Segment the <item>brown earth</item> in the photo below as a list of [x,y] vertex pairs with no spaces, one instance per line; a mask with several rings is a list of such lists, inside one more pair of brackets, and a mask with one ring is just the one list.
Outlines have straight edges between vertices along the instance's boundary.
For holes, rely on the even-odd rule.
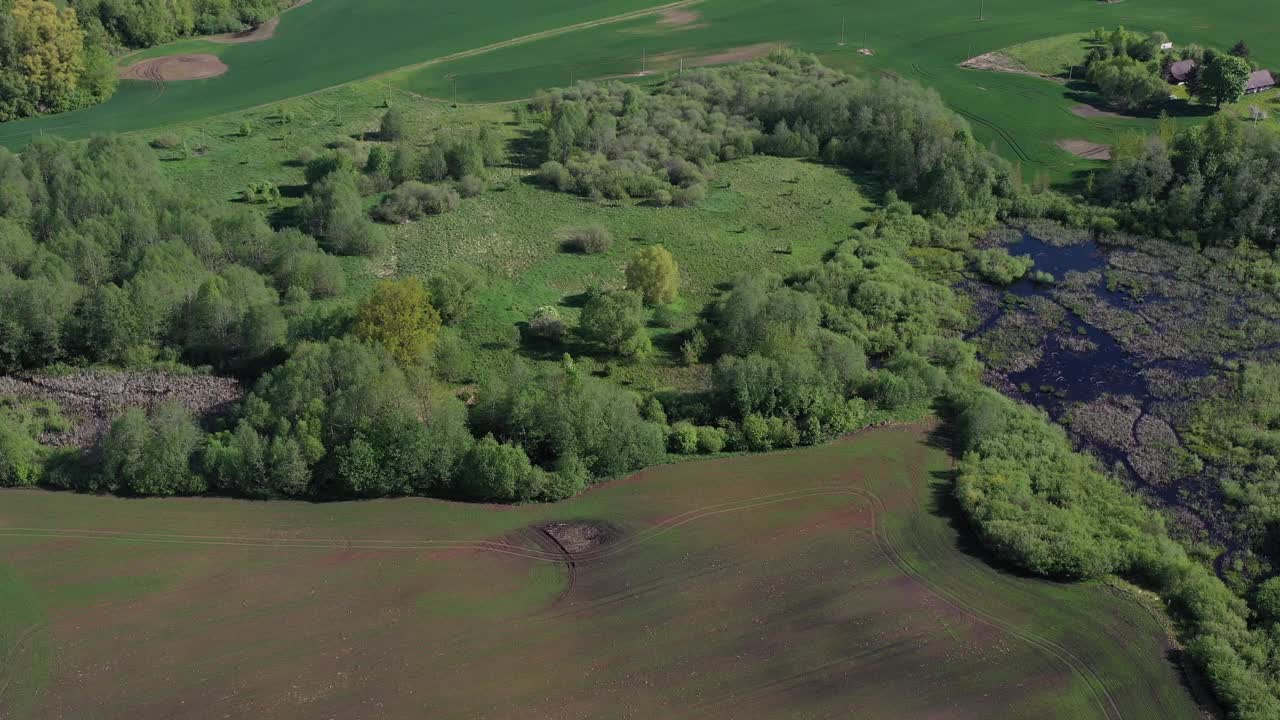
[[241,31],[210,36],[206,39],[213,42],[229,44],[259,42],[267,40],[274,36],[277,27],[279,23],[279,15],[256,27]]
[[[273,37],[279,23],[280,16],[278,15],[256,27],[237,32],[220,34],[207,37],[209,41],[229,44],[258,42],[264,41]],[[290,10],[309,4],[312,0],[298,0],[285,11]]]
[[1087,118],[1112,117],[1125,117],[1124,115],[1110,111],[1105,110],[1086,104],[1079,104],[1072,107],[1070,111],[1077,116]]
[[567,553],[574,555],[594,550],[613,542],[621,536],[621,532],[611,525],[599,521],[575,520],[576,521],[555,522],[542,525],[539,529],[548,535]]
[[1055,142],[1057,147],[1078,157],[1093,160],[1111,160],[1111,149],[1109,145],[1101,144],[1081,139],[1062,139]]
[[[25,669],[54,656],[46,681],[32,698],[30,717],[140,720],[269,717],[275,720],[448,717],[529,718],[985,718],[1020,720],[1066,717],[1190,720],[1175,673],[1165,661],[1165,631],[1146,611],[1093,586],[1050,587],[995,570],[965,551],[965,540],[931,502],[933,492],[948,490],[949,459],[922,429],[897,428],[802,451],[660,466],[628,480],[594,485],[587,497],[559,506],[477,507],[418,498],[330,504],[192,499],[137,500],[20,490],[0,490],[0,559],[34,595],[45,615],[27,641],[12,644],[0,669]],[[604,548],[566,558],[547,545],[488,543],[486,552],[445,551],[491,533],[544,533],[550,524],[595,543],[597,518],[626,533]],[[1048,637],[1038,634],[1048,604],[1055,604],[1055,631]],[[560,581],[556,564],[576,562],[576,580]],[[649,518],[672,518],[657,528]]]
[[697,11],[693,11],[676,8],[661,11],[659,24],[671,26],[685,26],[694,23],[701,18],[701,14]]
[[1013,58],[1000,52],[990,52],[969,59],[961,63],[961,67],[973,69],[1027,75],[1042,77],[1044,76],[1026,67],[1021,63]]
[[748,61],[766,55],[779,47],[779,43],[767,42],[733,48],[722,52],[686,60],[685,65],[689,67],[694,67],[742,62]]
[[32,377],[0,376],[0,396],[12,396],[24,400],[51,401],[57,404],[72,427],[69,432],[49,434],[40,440],[48,445],[86,449],[93,447],[114,421],[129,408],[149,409],[167,400],[176,400],[198,417],[207,417],[225,413],[243,396],[244,390],[235,379],[211,376],[175,375],[159,372],[82,372],[58,377]]
[[205,79],[224,75],[230,69],[220,58],[211,54],[192,54],[161,57],[142,61],[120,69],[120,78],[128,80],[145,80],[160,82]]

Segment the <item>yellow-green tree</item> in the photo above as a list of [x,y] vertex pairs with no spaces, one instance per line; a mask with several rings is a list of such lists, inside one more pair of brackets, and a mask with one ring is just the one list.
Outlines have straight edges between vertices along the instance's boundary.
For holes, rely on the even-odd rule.
[[71,101],[84,71],[84,32],[77,20],[75,10],[69,7],[60,9],[50,0],[14,0],[10,9],[13,19],[14,41],[19,52],[18,63],[38,104],[51,109],[63,109]]
[[430,350],[437,338],[442,324],[440,315],[430,303],[426,290],[416,276],[399,280],[387,280],[378,282],[371,293],[359,306],[355,334],[361,339],[380,344],[403,366],[419,361]]
[[671,303],[676,298],[680,281],[679,269],[670,252],[660,245],[653,245],[643,249],[635,255],[626,267],[626,289],[640,293],[646,305],[663,305]]

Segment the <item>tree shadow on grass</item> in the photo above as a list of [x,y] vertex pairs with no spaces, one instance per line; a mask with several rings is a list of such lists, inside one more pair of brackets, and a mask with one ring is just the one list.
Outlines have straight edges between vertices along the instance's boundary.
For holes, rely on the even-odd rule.
[[1127,109],[1110,106],[1096,91],[1090,84],[1077,82],[1068,85],[1064,97],[1080,105],[1088,106],[1102,113],[1098,118],[1113,117],[1122,119],[1149,120],[1157,119],[1162,111],[1171,117],[1190,118],[1209,117],[1218,111],[1210,106],[1193,103],[1182,99],[1170,100],[1147,107]]
[[268,213],[267,218],[269,225],[276,231],[292,227],[299,227],[302,223],[300,208],[296,206],[278,208]]
[[521,128],[517,132],[517,136],[508,142],[508,157],[511,165],[531,169],[536,169],[542,164],[545,145],[544,131]]
[[307,184],[290,184],[277,186],[282,197],[296,199],[302,198],[306,193],[309,187]]

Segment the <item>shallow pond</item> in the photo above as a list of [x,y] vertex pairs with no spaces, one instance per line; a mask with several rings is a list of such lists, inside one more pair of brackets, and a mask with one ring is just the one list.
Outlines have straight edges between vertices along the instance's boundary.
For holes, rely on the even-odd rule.
[[[1089,402],[1105,394],[1125,394],[1143,397],[1149,393],[1140,366],[1109,333],[1088,323],[1077,314],[1068,312],[1069,329],[1049,334],[1044,338],[1043,356],[1034,367],[1006,375],[1011,384],[1021,389],[1025,399],[1048,410],[1065,402]],[[1094,244],[1055,245],[1023,232],[1021,240],[1005,247],[1011,255],[1030,256],[1035,262],[1034,270],[1049,273],[1060,283],[1069,273],[1085,273],[1105,270],[1107,263],[1106,255]],[[1035,282],[1027,275],[1003,291],[1021,298],[1050,294],[1054,285]],[[1128,298],[1099,286],[1096,290],[1099,302],[1128,303]],[[984,322],[979,335],[994,325],[1009,308],[1005,303],[995,315]]]

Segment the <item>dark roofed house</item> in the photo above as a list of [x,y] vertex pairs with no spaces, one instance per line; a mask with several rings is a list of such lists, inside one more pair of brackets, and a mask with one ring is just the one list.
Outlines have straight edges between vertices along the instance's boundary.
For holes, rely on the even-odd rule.
[[1193,74],[1196,66],[1195,60],[1191,59],[1186,59],[1171,64],[1169,68],[1170,81],[1179,84],[1187,82]]
[[1252,94],[1276,87],[1276,81],[1271,72],[1267,70],[1258,70],[1251,73],[1245,87],[1245,94]]

